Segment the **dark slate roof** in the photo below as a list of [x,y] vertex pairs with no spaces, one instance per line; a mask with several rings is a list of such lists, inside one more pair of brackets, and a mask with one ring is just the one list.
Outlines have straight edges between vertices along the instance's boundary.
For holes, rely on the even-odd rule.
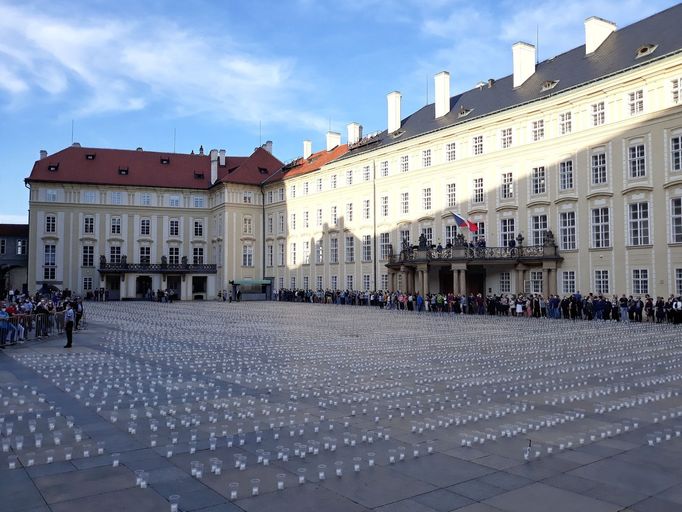
[[29,231],[29,224],[0,224],[0,236],[9,237],[28,237]]
[[[612,33],[594,53],[585,56],[585,44],[541,62],[536,67],[536,72],[521,86],[513,88],[513,74],[496,80],[490,88],[486,85],[472,89],[451,98],[451,110],[447,115],[435,120],[435,104],[429,104],[402,120],[400,129],[403,133],[398,138],[384,130],[370,140],[366,138],[339,159],[347,158],[433,131],[460,124],[524,104],[560,94],[579,86],[646,64],[682,50],[682,3],[670,8]],[[654,52],[646,56],[636,58],[637,50],[645,44],[659,45]],[[543,84],[547,81],[558,81],[557,86],[542,93]],[[472,110],[466,117],[458,117],[461,108]]]

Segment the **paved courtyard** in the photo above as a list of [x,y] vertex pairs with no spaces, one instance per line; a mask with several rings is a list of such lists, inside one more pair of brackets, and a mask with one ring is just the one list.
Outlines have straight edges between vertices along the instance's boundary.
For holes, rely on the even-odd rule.
[[400,313],[362,307],[267,303],[86,303],[89,325],[75,336],[75,349],[63,349],[63,337],[8,348],[0,353],[1,511],[167,511],[176,499],[180,511],[302,511],[463,512],[682,511],[682,399],[682,331],[680,327]]

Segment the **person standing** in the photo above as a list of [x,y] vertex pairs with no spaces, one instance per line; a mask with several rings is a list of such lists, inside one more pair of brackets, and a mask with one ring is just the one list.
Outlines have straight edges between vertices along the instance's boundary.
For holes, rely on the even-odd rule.
[[66,305],[65,320],[65,330],[67,339],[67,343],[64,348],[72,348],[73,334],[75,315],[70,302]]

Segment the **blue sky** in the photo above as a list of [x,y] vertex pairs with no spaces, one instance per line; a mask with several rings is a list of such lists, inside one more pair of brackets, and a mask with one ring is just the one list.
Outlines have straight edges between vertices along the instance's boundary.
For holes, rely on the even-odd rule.
[[311,138],[315,150],[322,148],[328,127],[345,135],[347,122],[361,122],[366,133],[386,128],[386,94],[394,89],[403,92],[402,117],[426,104],[433,99],[433,75],[444,69],[451,73],[453,95],[489,78],[498,78],[511,73],[511,45],[520,39],[534,44],[538,27],[540,61],[584,43],[583,19],[596,14],[622,27],[677,3],[663,0],[550,0],[537,2],[434,0],[262,1],[214,0],[160,1],[0,1],[0,222],[23,222],[26,218],[28,195],[23,182],[42,148],[51,153],[70,145],[72,120],[75,140],[86,146],[172,151],[174,129],[176,133],[176,152],[225,147],[230,155],[248,155],[261,141],[274,140],[274,154],[284,162],[302,154],[302,140]]

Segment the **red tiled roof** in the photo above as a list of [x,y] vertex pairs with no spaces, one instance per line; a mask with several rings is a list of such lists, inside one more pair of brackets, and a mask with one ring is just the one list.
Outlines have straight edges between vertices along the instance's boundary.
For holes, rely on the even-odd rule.
[[300,158],[289,164],[278,171],[268,182],[272,182],[284,179],[288,179],[310,173],[320,169],[324,165],[338,158],[348,152],[348,146],[346,144],[338,146],[330,151],[325,150],[314,153],[307,159]]
[[29,231],[29,224],[0,224],[0,236],[15,237],[28,237]]
[[[35,162],[27,182],[77,183],[81,184],[135,186],[169,188],[209,189],[211,165],[209,155],[166,153],[147,151],[77,147],[71,146]],[[260,165],[271,174],[281,167],[281,162],[262,148],[257,148],[252,155],[245,157],[226,157],[226,164],[218,168],[219,181],[258,185],[267,177],[257,169]],[[121,174],[120,169],[127,169],[127,174]]]

